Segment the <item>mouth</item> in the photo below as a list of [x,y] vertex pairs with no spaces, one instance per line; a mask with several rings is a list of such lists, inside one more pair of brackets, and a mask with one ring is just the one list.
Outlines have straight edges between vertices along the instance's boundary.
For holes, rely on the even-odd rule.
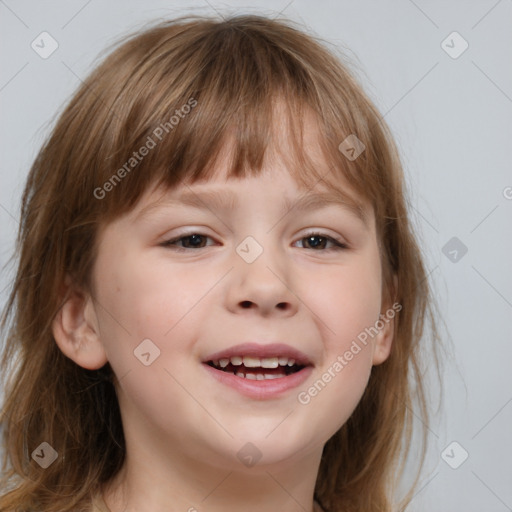
[[286,344],[276,343],[263,345],[256,343],[244,343],[210,355],[202,360],[203,366],[207,371],[207,373],[223,386],[229,387],[245,397],[255,400],[269,400],[283,398],[294,389],[304,384],[313,373],[314,365],[311,359],[302,352]]
[[208,360],[206,364],[219,371],[234,375],[237,377],[252,380],[271,380],[286,377],[300,371],[308,365],[298,364],[295,359],[282,356],[278,356],[261,358],[243,355],[245,356],[233,356],[229,358],[223,358],[215,360]]

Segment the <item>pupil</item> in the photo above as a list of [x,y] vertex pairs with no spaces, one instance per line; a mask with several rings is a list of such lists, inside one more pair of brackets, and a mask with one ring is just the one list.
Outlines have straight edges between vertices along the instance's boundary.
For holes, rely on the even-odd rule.
[[200,245],[202,240],[202,235],[196,235],[191,235],[186,238],[191,246],[196,247]]
[[[315,248],[323,245],[325,241],[322,237],[316,236],[312,236],[308,238],[308,244],[313,247]],[[316,244],[315,242],[316,239]]]

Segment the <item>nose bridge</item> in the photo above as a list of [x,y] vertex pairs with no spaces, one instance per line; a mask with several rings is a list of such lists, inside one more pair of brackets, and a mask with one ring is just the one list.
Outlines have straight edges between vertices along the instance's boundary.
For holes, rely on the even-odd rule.
[[260,237],[260,242],[254,236],[248,236],[236,247],[235,266],[230,286],[228,301],[228,307],[233,311],[238,311],[250,309],[257,310],[262,314],[267,315],[273,312],[281,314],[292,314],[297,308],[294,295],[291,291],[288,281],[288,271],[285,254],[278,244],[273,242],[271,236]]

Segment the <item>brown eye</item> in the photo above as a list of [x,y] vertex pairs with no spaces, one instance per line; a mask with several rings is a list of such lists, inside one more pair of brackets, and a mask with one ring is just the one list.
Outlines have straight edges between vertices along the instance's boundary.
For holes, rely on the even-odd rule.
[[320,251],[339,250],[349,248],[343,243],[338,241],[332,237],[320,234],[312,233],[307,236],[299,239],[303,246],[303,248],[315,250]]
[[206,237],[202,235],[197,234],[193,234],[182,238],[183,243],[185,248],[191,248],[204,247],[204,242],[206,241]]
[[317,249],[319,248],[324,249],[327,243],[327,238],[318,236],[314,235],[316,236],[312,236],[306,237],[302,240],[307,242],[306,243],[305,245],[310,246],[307,248]]
[[206,247],[208,245],[214,245],[212,244],[206,244],[207,240],[212,238],[198,233],[194,233],[189,235],[188,235],[164,242],[161,246],[174,248],[178,250],[189,249],[197,249]]

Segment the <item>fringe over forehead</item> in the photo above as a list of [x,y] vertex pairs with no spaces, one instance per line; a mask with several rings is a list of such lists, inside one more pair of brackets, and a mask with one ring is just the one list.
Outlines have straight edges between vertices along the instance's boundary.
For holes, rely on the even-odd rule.
[[[253,16],[240,16],[224,21],[191,17],[166,22],[124,41],[84,83],[79,93],[68,107],[75,115],[64,115],[68,125],[56,127],[67,141],[59,164],[68,163],[67,182],[61,190],[81,210],[104,220],[109,220],[131,208],[151,184],[160,183],[171,187],[185,180],[207,179],[212,175],[217,157],[229,142],[231,153],[229,177],[259,172],[268,153],[280,152],[280,138],[275,128],[285,122],[291,153],[280,155],[288,161],[288,168],[304,186],[311,187],[322,181],[334,188],[339,185],[341,174],[361,198],[369,199],[376,212],[382,209],[377,200],[383,197],[384,175],[391,170],[382,154],[384,137],[378,115],[352,76],[334,57],[312,38],[283,23]],[[355,135],[365,144],[365,150],[354,162],[339,151],[338,145],[350,135]],[[304,146],[304,130],[317,130],[316,141],[327,166],[312,162]],[[284,108],[276,109],[278,101]]]

